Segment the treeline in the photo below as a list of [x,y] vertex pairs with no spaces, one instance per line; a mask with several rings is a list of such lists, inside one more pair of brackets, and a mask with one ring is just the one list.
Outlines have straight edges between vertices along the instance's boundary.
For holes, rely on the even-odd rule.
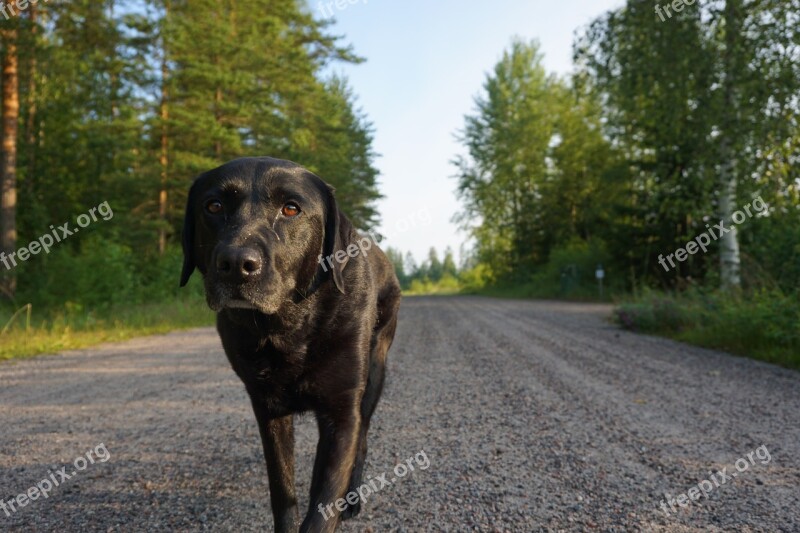
[[179,236],[188,186],[196,174],[243,155],[269,155],[299,161],[337,187],[342,207],[360,228],[369,229],[378,222],[374,202],[378,198],[371,126],[359,108],[345,80],[323,74],[330,63],[362,61],[327,30],[327,22],[315,19],[305,2],[290,0],[105,0],[31,3],[7,20],[0,16],[3,71],[2,209],[0,251],[9,254],[48,231],[51,225],[69,221],[105,200],[115,212],[113,221],[94,224],[87,232],[62,243],[48,255],[43,254],[11,270],[0,266],[1,293],[22,303],[32,301],[48,304],[147,301],[175,287]]
[[[459,220],[476,242],[476,259],[488,284],[527,284],[559,290],[570,276],[592,288],[598,263],[605,267],[606,281],[621,292],[646,286],[670,289],[701,285],[734,289],[741,286],[794,291],[800,284],[800,23],[799,0],[735,0],[699,1],[662,22],[650,1],[629,0],[626,5],[597,19],[577,36],[574,46],[575,73],[567,79],[546,73],[537,44],[514,41],[487,79],[459,136],[467,153],[456,160],[459,197],[465,206]],[[760,197],[769,207],[711,242],[708,253],[681,254],[668,269],[660,261],[723,220],[730,229],[732,216]]]
[[427,256],[421,263],[417,263],[410,251],[405,253],[398,249],[387,247],[385,251],[387,256],[393,265],[403,290],[413,293],[456,292],[460,287],[460,270],[456,263],[452,249],[448,247],[445,251],[441,259],[435,247],[431,247]]

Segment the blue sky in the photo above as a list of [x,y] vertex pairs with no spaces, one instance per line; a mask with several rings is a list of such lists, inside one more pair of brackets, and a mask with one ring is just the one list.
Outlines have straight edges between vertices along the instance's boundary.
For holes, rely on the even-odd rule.
[[464,151],[453,135],[462,128],[464,115],[473,111],[475,95],[479,94],[486,77],[516,35],[526,40],[539,39],[548,71],[566,75],[572,70],[571,52],[574,32],[607,10],[621,6],[623,0],[495,0],[486,2],[446,0],[427,1],[339,0],[344,9],[321,7],[318,0],[308,0],[317,16],[336,19],[331,31],[344,37],[367,62],[359,65],[336,66],[334,70],[348,77],[362,107],[375,126],[375,149],[381,155],[376,162],[380,172],[380,190],[385,197],[379,204],[382,220],[381,233],[388,237],[384,244],[412,252],[419,261],[432,245],[441,251],[450,245],[456,253],[468,237],[450,221],[460,207],[455,192],[454,168],[449,161]]

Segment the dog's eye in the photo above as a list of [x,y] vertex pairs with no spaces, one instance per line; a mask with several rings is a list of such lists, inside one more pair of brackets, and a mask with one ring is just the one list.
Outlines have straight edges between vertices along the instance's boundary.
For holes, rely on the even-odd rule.
[[219,214],[223,209],[222,203],[218,200],[214,199],[207,202],[206,207],[207,212],[214,214]]
[[299,208],[296,204],[292,203],[288,203],[284,205],[281,211],[284,216],[289,217],[293,217],[297,216],[300,212]]

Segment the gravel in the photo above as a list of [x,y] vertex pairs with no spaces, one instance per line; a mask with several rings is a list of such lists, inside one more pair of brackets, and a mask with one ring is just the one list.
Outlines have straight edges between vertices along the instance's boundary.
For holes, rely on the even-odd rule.
[[[609,322],[610,307],[584,304],[500,300],[472,297],[406,298],[390,359],[388,383],[373,421],[366,477],[395,480],[367,500],[361,515],[341,526],[343,532],[480,531],[800,531],[800,374],[763,363],[620,330]],[[213,328],[138,339],[92,349],[0,364],[0,497],[6,502],[65,467],[72,478],[7,516],[0,509],[0,531],[260,531],[272,529],[266,476],[257,431],[243,386],[231,371]],[[735,473],[734,463],[762,445],[770,452],[768,464],[759,460],[697,502],[666,515],[659,507],[665,493],[677,496],[724,468]],[[296,422],[297,489],[303,506],[307,501],[317,431],[311,415]],[[111,457],[77,472],[74,461],[102,443]],[[401,478],[399,465],[423,451],[431,463]]]

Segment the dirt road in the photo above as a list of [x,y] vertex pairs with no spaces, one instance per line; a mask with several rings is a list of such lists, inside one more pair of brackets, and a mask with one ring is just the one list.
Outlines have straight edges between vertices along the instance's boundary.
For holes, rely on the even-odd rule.
[[[367,475],[377,481],[383,473],[389,485],[369,496],[363,514],[342,526],[342,531],[717,531],[800,531],[800,373],[660,339],[620,331],[606,320],[610,309],[604,306],[466,298],[406,298],[390,360],[388,384],[372,426]],[[0,497],[5,503],[38,484],[23,508],[17,500],[0,512],[0,531],[271,531],[267,484],[257,432],[244,389],[227,364],[214,330],[206,329],[146,338],[84,351],[0,364]],[[300,420],[297,429],[297,486],[305,506],[317,429],[310,416]],[[424,451],[430,465],[403,476],[397,466]],[[43,498],[44,480],[61,481]]]

